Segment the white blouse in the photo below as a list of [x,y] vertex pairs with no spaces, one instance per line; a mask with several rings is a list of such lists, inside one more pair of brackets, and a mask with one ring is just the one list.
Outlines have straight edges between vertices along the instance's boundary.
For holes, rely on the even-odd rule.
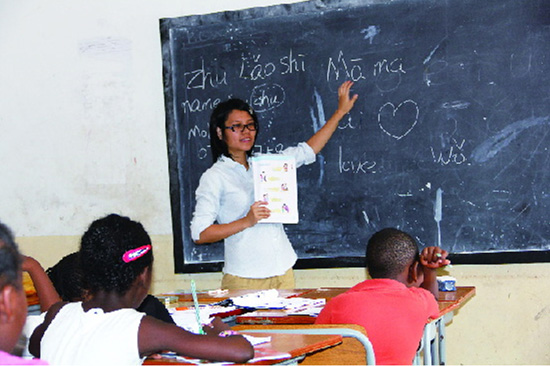
[[[245,217],[254,201],[254,191],[252,169],[247,170],[244,166],[222,155],[215,164],[203,173],[196,191],[196,205],[191,224],[191,235],[193,240],[198,240],[201,232],[216,222],[220,224],[230,223],[241,218]],[[287,236],[282,223],[261,223],[233,235],[224,240],[224,273],[246,278],[264,278],[282,275],[296,263],[297,256]],[[313,163],[316,158],[314,151],[307,143],[303,142],[297,146],[285,149],[281,154],[294,156],[296,160],[296,166]]]

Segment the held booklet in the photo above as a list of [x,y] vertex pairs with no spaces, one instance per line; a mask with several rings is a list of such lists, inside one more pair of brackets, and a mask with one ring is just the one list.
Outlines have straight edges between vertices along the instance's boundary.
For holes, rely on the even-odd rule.
[[267,201],[267,206],[271,211],[271,216],[267,219],[260,220],[259,223],[298,223],[299,219],[298,213],[297,194],[296,165],[294,156],[276,155],[277,154],[251,157],[252,168],[254,179],[254,187],[255,201]]

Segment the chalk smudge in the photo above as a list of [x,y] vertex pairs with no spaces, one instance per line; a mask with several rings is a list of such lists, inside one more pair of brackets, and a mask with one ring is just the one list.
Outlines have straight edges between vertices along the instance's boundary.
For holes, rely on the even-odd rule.
[[550,125],[550,116],[545,117],[535,117],[515,122],[507,126],[500,131],[483,142],[474,149],[472,153],[472,160],[478,163],[484,163],[496,156],[499,152],[505,148],[524,131],[532,127],[546,125]]
[[[314,97],[316,106],[316,110],[310,106],[310,114],[313,124],[313,129],[315,133],[321,129],[324,124],[326,120],[321,96],[315,88],[314,93]],[[320,154],[318,154],[317,159],[319,162],[319,173],[318,186],[322,185],[324,174],[324,157]],[[315,112],[317,112],[317,118]]]

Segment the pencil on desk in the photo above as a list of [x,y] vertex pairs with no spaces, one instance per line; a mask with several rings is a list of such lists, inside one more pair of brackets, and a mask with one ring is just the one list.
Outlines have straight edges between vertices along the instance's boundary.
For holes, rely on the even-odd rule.
[[196,292],[196,285],[194,280],[192,278],[191,283],[191,289],[195,310],[196,318],[198,326],[199,334],[205,334],[202,328],[199,305]]

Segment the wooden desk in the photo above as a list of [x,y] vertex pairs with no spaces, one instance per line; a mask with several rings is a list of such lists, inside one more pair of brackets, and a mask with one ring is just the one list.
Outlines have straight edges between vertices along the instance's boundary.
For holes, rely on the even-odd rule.
[[[471,298],[475,295],[475,287],[469,286],[462,286],[451,292],[440,292],[438,300],[439,308],[439,316],[435,319],[431,319],[426,326],[423,336],[421,349],[417,352],[415,364],[420,364],[422,359],[424,365],[446,365],[446,325],[452,320],[454,312],[462,306]],[[316,317],[306,316],[286,315],[283,311],[275,310],[263,310],[237,316],[236,321],[239,324],[261,324],[284,325],[295,324],[300,325],[313,324]],[[319,298],[323,295],[327,296],[327,301],[331,298],[347,290],[347,288],[332,288],[327,290],[321,289],[311,290],[303,293],[302,297]]]
[[[272,348],[273,350],[290,354],[290,357],[272,360],[264,360],[256,362],[248,362],[247,365],[251,364],[256,365],[269,365],[283,362],[287,363],[291,360],[300,360],[312,353],[321,351],[327,348],[339,345],[343,339],[341,335],[298,334],[287,334],[269,333],[266,329],[266,333],[248,333],[244,331],[241,333],[251,335],[257,337],[271,336],[271,342],[255,346],[255,349],[266,347]],[[144,365],[188,365],[192,363],[170,358],[165,358],[157,359],[149,358],[145,360]]]
[[[365,348],[358,339],[349,337],[345,337],[340,345],[325,350],[321,352],[318,352],[308,355],[299,365],[364,365],[366,360],[366,355]],[[309,325],[305,326],[300,324],[277,324],[275,325],[238,325],[233,327],[234,330],[246,332],[247,329],[262,330],[269,330],[292,329],[298,331],[303,328],[314,329],[325,329],[329,328],[334,329],[345,328],[358,331],[366,336],[366,332],[363,327],[355,324],[331,324]]]
[[[419,364],[422,358],[425,365],[446,364],[446,342],[445,327],[452,319],[454,312],[462,306],[475,295],[475,287],[469,286],[458,286],[456,291],[450,292],[440,292],[438,300],[439,308],[439,316],[435,319],[431,319],[424,331],[422,347],[417,354],[416,363]],[[315,323],[315,317],[298,315],[287,315],[283,312],[278,310],[263,310],[245,315],[237,315],[236,322],[240,324],[256,325],[261,324],[274,325],[279,324],[294,325],[306,325]],[[327,301],[350,288],[319,288],[312,289],[279,290],[280,295],[286,297],[326,298]],[[203,303],[207,302],[218,302],[231,297],[240,296],[258,290],[239,290],[231,291],[221,297],[213,297],[205,293],[199,293],[199,301]],[[183,301],[192,302],[191,294],[178,294],[178,298]]]
[[[284,311],[278,310],[259,310],[246,314],[237,316],[236,323],[241,324],[313,324],[316,318],[311,316],[295,315],[287,315]],[[431,321],[437,320],[461,307],[464,303],[475,295],[475,287],[467,286],[457,287],[457,290],[452,292],[440,292],[438,301],[439,307],[439,317]],[[319,288],[321,289],[305,290],[299,297],[316,298],[326,298],[327,302],[332,298],[348,290],[350,288]]]
[[[197,296],[198,302],[202,304],[208,304],[217,303],[227,299],[241,296],[259,291],[261,290],[228,290],[218,294],[214,291],[198,291]],[[191,293],[165,293],[157,295],[157,297],[173,297],[177,298],[177,303],[172,305],[179,306],[193,305],[193,299]],[[279,296],[287,298],[299,296],[309,291],[314,291],[311,289],[281,289],[276,291],[279,291]]]
[[350,289],[347,287],[323,287],[320,288],[305,290],[299,295],[299,297],[310,298],[325,298],[327,302],[334,297]]
[[467,301],[475,295],[475,287],[471,286],[460,286],[456,288],[456,291],[450,292],[440,292],[438,300],[440,313],[439,315],[440,317],[459,308]]
[[[258,310],[258,311],[250,313],[246,315],[237,316],[236,323],[241,324],[313,324],[315,321],[315,317],[304,315],[287,315],[284,311],[276,310]],[[327,302],[334,297],[350,289],[349,288],[339,287],[326,287],[328,288],[304,289],[300,289],[294,290],[292,295],[287,297],[300,297],[313,299],[322,298],[326,299]]]

